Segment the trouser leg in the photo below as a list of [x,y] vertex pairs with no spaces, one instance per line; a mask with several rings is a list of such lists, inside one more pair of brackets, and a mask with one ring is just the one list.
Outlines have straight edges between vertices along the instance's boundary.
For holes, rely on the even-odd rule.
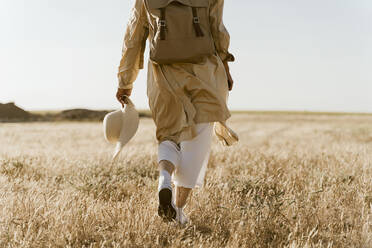
[[159,171],[164,170],[166,170],[171,176],[175,169],[175,167],[171,162],[166,160],[162,160],[161,162],[160,160],[158,167],[159,167]]
[[209,154],[211,145],[212,135],[212,123],[197,124],[197,131],[198,135],[193,139],[189,141],[185,141],[181,142],[180,146],[181,158],[180,165],[175,174],[176,180],[175,182],[176,186],[176,207],[183,208],[186,204],[188,198],[192,191],[195,186],[201,186],[201,181],[203,181],[204,176],[207,163],[209,158]]
[[180,187],[187,188],[202,187],[209,157],[211,147],[213,126],[212,123],[204,123],[196,125],[198,135],[192,140],[182,141],[180,144],[180,163],[175,172],[174,173],[174,181],[175,185]]

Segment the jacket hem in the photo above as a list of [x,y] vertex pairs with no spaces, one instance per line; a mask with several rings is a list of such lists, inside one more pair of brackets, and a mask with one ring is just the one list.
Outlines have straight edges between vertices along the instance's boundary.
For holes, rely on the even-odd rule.
[[198,117],[194,117],[196,118],[194,120],[196,124],[203,123],[212,122],[216,122],[225,121],[231,117],[231,115],[228,111],[228,113],[222,113],[216,117],[206,116],[202,115]]

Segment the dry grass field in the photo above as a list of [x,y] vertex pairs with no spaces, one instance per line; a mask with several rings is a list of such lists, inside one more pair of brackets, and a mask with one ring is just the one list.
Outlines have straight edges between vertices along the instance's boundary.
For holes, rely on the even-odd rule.
[[162,222],[157,215],[157,195],[156,142],[154,134],[154,126],[151,119],[142,119],[138,133],[123,151],[120,161],[114,165],[109,162],[114,147],[104,142],[101,123],[84,122],[0,124],[0,247],[292,247],[372,247],[372,115],[252,114],[235,114],[230,123],[231,127],[239,133],[241,140],[239,144],[230,148],[221,147],[215,139],[204,188],[194,192],[186,208],[191,222],[183,227]]

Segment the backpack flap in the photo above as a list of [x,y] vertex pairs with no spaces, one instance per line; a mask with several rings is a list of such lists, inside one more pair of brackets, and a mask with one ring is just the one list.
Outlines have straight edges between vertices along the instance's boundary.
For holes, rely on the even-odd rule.
[[174,2],[177,2],[184,5],[192,7],[209,7],[209,0],[147,0],[148,8],[151,9],[158,9],[163,8]]
[[150,59],[159,64],[186,63],[198,63],[204,61],[207,56],[215,53],[214,42],[210,31],[209,16],[209,0],[146,0],[148,9],[151,15],[155,20],[154,31],[154,36],[151,40],[150,51]]

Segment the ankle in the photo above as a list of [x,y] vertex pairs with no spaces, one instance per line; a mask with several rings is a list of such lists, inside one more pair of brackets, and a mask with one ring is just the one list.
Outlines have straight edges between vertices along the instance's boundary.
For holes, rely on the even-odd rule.
[[175,204],[177,208],[182,209],[184,209],[186,205],[186,203],[181,203],[183,204],[179,203],[175,202],[177,203]]
[[163,190],[161,189],[168,188],[170,190],[172,190],[171,180],[171,176],[169,172],[166,170],[160,170],[159,173],[159,178],[158,191]]
[[175,169],[175,167],[171,162],[166,160],[163,160],[159,162],[159,171],[165,170],[170,174],[172,174]]

